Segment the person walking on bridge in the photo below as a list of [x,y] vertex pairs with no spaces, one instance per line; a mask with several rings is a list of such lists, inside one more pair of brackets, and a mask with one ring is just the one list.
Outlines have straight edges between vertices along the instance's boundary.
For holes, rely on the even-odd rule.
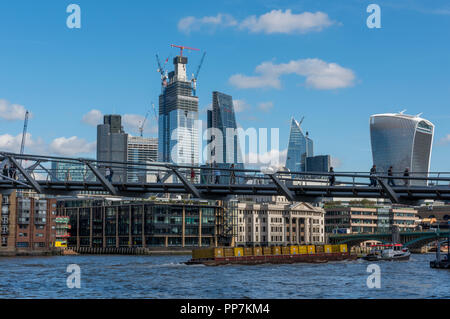
[[190,173],[191,183],[194,183],[195,181],[195,172],[194,168],[191,168]]
[[220,182],[220,175],[221,173],[217,166],[216,162],[214,162],[214,166],[215,168],[214,172],[215,176],[215,184],[219,184]]
[[5,177],[10,177],[9,174],[9,169],[7,164],[6,164],[3,169],[2,171],[2,175]]
[[[395,187],[396,186],[393,178],[388,178],[388,185],[391,186]],[[391,165],[388,170],[388,176],[391,177],[393,176],[393,168]]]
[[[376,187],[377,185],[377,181],[375,177],[371,177],[370,180],[370,185],[368,186],[372,186]],[[376,165],[373,165],[371,169],[370,170],[370,175],[372,176],[376,176]]]
[[232,163],[230,169],[231,169],[230,174],[230,184],[235,184],[236,180],[235,172],[234,170],[235,166],[234,163]]
[[330,171],[328,172],[330,172],[329,179],[330,186],[334,186],[335,182],[335,176],[333,167],[330,167]]
[[111,184],[113,176],[114,173],[111,167],[107,166],[109,167],[106,167],[105,177]]
[[[406,168],[403,175],[404,177],[408,177],[410,176],[409,169],[410,168]],[[410,182],[410,180],[406,178],[405,180],[404,178],[404,186],[409,186]]]

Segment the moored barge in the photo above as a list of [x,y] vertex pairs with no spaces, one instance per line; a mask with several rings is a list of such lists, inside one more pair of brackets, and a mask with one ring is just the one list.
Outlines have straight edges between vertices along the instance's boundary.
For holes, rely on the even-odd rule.
[[324,263],[331,261],[356,260],[357,256],[349,253],[346,243],[339,245],[298,245],[284,246],[262,247],[211,248],[204,248],[194,249],[192,253],[192,259],[185,263],[188,265],[196,265],[201,264],[209,266],[216,266],[232,264],[250,265],[265,264],[280,264],[303,263]]

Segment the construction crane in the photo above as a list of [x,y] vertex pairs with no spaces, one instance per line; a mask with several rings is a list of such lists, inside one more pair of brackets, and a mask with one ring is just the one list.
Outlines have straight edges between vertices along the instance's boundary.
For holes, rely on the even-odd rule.
[[199,65],[195,74],[195,76],[193,73],[193,77],[191,81],[192,83],[192,88],[193,96],[196,96],[196,92],[197,82],[198,76],[202,66],[206,53],[207,52],[204,52],[200,61]]
[[158,66],[157,73],[158,71],[161,75],[161,84],[162,88],[166,87],[167,85],[167,77],[168,79],[167,73],[165,70],[165,66],[169,58],[167,58],[163,66],[161,65],[160,60],[158,54],[156,54],[156,57]]
[[146,121],[147,121],[148,116],[150,112],[151,111],[147,111],[147,112],[144,119],[141,124],[139,128],[140,136],[141,137],[143,137],[143,133]]
[[180,49],[180,57],[183,57],[183,51],[184,49],[191,50],[200,51],[199,49],[195,48],[188,47],[184,46],[182,46],[171,44],[171,47],[175,47]]
[[[143,137],[143,133],[145,125],[146,122],[150,113],[150,110],[148,110],[143,121],[142,122],[139,128],[140,136],[141,137]],[[155,121],[157,121],[157,116],[154,103],[152,101],[152,107],[154,115]]]

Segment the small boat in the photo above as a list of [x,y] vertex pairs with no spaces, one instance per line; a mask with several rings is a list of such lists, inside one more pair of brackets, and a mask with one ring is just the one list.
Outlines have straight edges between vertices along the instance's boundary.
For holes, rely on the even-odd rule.
[[402,261],[409,260],[411,254],[408,248],[405,247],[401,244],[382,244],[378,245],[371,245],[371,252],[362,258],[365,260],[370,261],[398,261],[396,260]]
[[439,241],[437,243],[436,258],[436,260],[430,261],[430,267],[433,268],[446,269],[450,269],[450,253],[448,243],[446,247],[447,249],[447,253],[442,254],[441,245]]

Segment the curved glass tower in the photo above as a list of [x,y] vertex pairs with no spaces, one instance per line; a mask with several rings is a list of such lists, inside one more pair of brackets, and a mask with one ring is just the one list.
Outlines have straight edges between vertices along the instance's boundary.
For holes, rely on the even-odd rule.
[[[390,166],[393,166],[394,176],[403,175],[403,172],[407,167],[411,173],[411,177],[427,176],[429,171],[434,131],[434,125],[429,121],[418,116],[413,116],[400,113],[388,113],[384,114],[378,114],[370,116],[370,128],[373,162],[377,167],[377,172],[386,174]],[[411,185],[425,185],[426,181],[411,181]]]
[[313,156],[313,141],[309,138],[308,133],[304,134],[301,128],[302,120],[299,124],[293,117],[291,120],[291,125],[289,141],[287,155],[286,164],[285,166],[292,172],[302,172],[306,171],[306,158]]

